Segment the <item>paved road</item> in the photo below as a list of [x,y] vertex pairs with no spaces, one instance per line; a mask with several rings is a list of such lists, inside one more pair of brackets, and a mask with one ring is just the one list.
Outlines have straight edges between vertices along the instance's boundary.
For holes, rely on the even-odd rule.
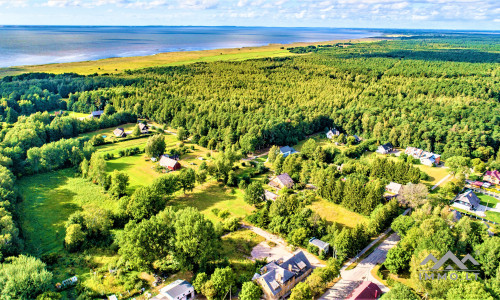
[[[271,241],[287,249],[288,251],[291,256],[292,252],[289,248],[288,245],[285,240],[284,240],[278,236],[268,232],[260,228],[250,225],[243,225],[242,227],[246,228],[251,230],[257,234],[265,238],[266,240]],[[318,259],[313,255],[306,250],[301,248],[297,248],[297,250],[302,250],[311,264],[315,267],[324,267],[325,265]]]
[[346,299],[354,289],[363,281],[370,281],[378,285],[383,292],[387,292],[389,289],[373,277],[370,272],[376,265],[385,261],[388,250],[395,246],[399,240],[399,237],[395,232],[383,242],[367,257],[360,262],[354,269],[347,271],[345,269],[341,270],[341,280],[339,281],[323,295],[320,299],[326,299],[330,300],[337,299]]
[[434,185],[431,189],[432,190],[433,190],[439,186],[441,184],[448,180],[451,175],[452,174],[449,174],[446,176]]

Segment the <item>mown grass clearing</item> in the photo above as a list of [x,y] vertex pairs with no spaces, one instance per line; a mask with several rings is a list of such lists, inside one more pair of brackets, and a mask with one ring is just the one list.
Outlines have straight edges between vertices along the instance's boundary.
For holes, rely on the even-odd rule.
[[72,169],[65,169],[46,174],[42,174],[21,178],[16,182],[23,200],[20,204],[21,227],[26,238],[26,251],[37,256],[47,253],[61,251],[63,248],[63,241],[65,234],[65,228],[64,224],[68,217],[74,212],[79,210],[85,205],[93,204],[114,211],[117,207],[117,202],[104,194],[102,188],[87,181],[80,177],[76,177]]
[[183,208],[190,206],[197,208],[201,212],[209,219],[215,222],[220,220],[211,210],[215,208],[221,211],[224,210],[228,210],[231,214],[231,216],[242,217],[242,218],[249,214],[254,210],[253,206],[247,204],[244,200],[244,192],[237,188],[229,188],[224,186],[220,186],[216,181],[211,181],[195,188],[193,192],[189,192],[174,199],[171,205]]
[[117,128],[122,128],[127,132],[131,132],[137,124],[135,123],[128,123],[126,124],[125,124],[114,127],[107,128],[99,130],[81,134],[80,133],[79,137],[88,137],[90,138],[96,135],[99,135],[103,136],[104,140],[107,141],[118,141],[125,140],[125,138],[117,138],[113,133],[113,131]]
[[494,209],[499,202],[499,200],[491,196],[480,193],[476,193],[476,194],[480,200],[480,204]]
[[354,212],[348,210],[339,205],[329,202],[328,201],[318,197],[317,200],[312,203],[310,207],[314,211],[329,222],[336,222],[339,226],[353,228],[358,224],[368,224],[368,218],[364,216]]

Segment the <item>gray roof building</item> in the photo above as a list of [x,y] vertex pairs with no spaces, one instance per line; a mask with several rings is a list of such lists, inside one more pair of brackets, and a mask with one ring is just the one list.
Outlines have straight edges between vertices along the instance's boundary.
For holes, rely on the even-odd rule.
[[472,190],[469,190],[464,193],[458,196],[454,201],[467,206],[468,206],[473,209],[477,208],[478,207],[480,203],[480,199],[477,196]]
[[329,249],[329,243],[324,242],[314,237],[309,240],[309,243],[317,247],[320,251],[324,253],[328,253]]
[[261,277],[254,276],[263,289],[267,299],[276,299],[284,297],[295,285],[309,275],[312,270],[312,266],[303,252],[301,251],[295,253],[290,257],[286,259],[282,259],[268,263],[268,264],[260,269]]
[[90,115],[91,117],[95,117],[99,118],[104,112],[103,110],[99,110],[95,111],[92,111]]
[[193,299],[195,295],[194,287],[188,282],[184,280],[179,279],[160,289],[160,294],[152,298],[154,300],[184,300]]

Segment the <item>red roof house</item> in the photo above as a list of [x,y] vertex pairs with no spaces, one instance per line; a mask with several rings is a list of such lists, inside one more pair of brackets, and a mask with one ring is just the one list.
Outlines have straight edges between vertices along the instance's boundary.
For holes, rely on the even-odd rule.
[[483,179],[485,181],[495,184],[500,184],[500,173],[498,170],[494,170],[492,171],[487,171],[484,176]]
[[165,155],[161,156],[161,157],[159,162],[160,166],[167,168],[172,171],[173,171],[177,170],[181,168],[181,166],[179,162]]
[[347,299],[366,300],[370,300],[379,298],[382,294],[382,292],[380,288],[376,284],[369,281],[365,281],[355,289],[350,295]]

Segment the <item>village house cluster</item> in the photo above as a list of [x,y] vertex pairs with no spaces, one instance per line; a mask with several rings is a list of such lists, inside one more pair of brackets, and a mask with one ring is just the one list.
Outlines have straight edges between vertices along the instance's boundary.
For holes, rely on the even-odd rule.
[[437,154],[431,152],[425,151],[421,149],[413,147],[407,147],[405,151],[405,154],[411,156],[416,159],[420,160],[421,164],[429,166],[435,166],[439,165],[441,156]]

